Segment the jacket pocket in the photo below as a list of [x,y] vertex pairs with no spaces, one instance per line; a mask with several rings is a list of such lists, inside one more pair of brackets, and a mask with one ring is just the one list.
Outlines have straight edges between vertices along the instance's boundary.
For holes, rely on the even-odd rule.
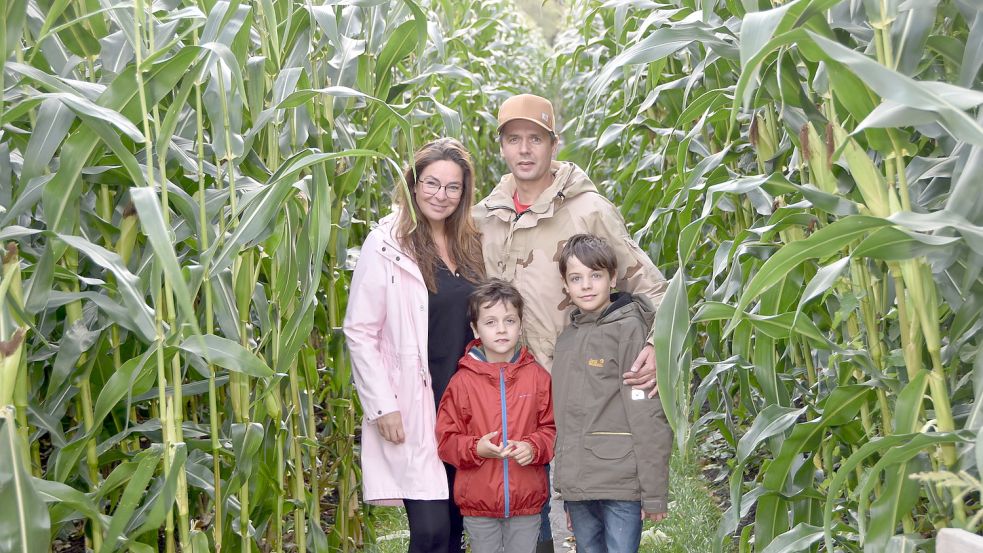
[[452,496],[456,504],[460,508],[475,508],[469,500],[469,492],[474,492],[470,490],[473,470],[464,470],[458,469],[455,474],[454,481],[454,488],[452,492]]
[[587,434],[584,438],[585,447],[591,451],[597,458],[608,460],[615,460],[624,458],[633,451],[633,443],[631,433],[611,433],[593,433]]
[[584,435],[584,446],[591,453],[585,456],[584,470],[581,474],[585,489],[596,492],[626,494],[621,497],[639,496],[638,470],[632,434],[626,433],[618,433],[614,432],[604,433],[597,432]]
[[386,376],[393,391],[397,396],[397,401],[400,389],[402,385],[401,381],[402,369],[400,356],[384,348],[381,352],[381,355],[384,365]]
[[[409,470],[413,456],[407,443],[397,444],[386,441],[380,434],[377,438],[379,442],[379,458],[368,460],[363,456],[362,462],[363,466],[363,473],[372,470],[382,470],[392,482],[400,486],[409,485],[408,476],[417,472]],[[372,431],[378,433],[378,429],[373,427]]]
[[402,377],[408,379],[403,385],[408,389],[414,389],[420,382],[424,385],[428,385],[429,372],[426,367],[421,365],[419,354],[414,347],[409,348],[403,347],[400,351],[398,358],[399,370]]

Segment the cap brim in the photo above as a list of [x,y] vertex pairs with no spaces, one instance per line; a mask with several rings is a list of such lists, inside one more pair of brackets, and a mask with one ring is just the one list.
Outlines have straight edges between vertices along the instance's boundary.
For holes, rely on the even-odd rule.
[[504,126],[513,121],[519,120],[523,120],[531,122],[536,124],[551,133],[555,134],[555,131],[546,125],[541,121],[533,118],[521,117],[517,116],[507,120],[501,123],[498,127],[498,131],[500,134]]

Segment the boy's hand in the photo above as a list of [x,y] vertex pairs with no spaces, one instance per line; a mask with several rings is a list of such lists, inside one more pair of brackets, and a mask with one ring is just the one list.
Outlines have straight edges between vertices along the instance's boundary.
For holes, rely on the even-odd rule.
[[648,519],[654,522],[658,522],[663,520],[667,517],[668,513],[667,512],[655,513],[649,513],[643,510],[641,514],[641,519],[644,520]]
[[477,453],[481,458],[500,459],[504,457],[506,448],[503,448],[500,444],[496,445],[492,443],[491,439],[500,433],[498,431],[494,431],[482,436],[479,440],[476,446]]
[[396,444],[402,444],[405,440],[405,434],[400,411],[395,411],[381,416],[376,419],[376,427],[382,437],[387,441]]
[[656,397],[658,393],[657,372],[655,361],[654,347],[650,344],[646,344],[639,354],[628,372],[623,374],[623,383],[638,389],[646,390],[652,388],[647,397],[652,398]]
[[512,441],[505,449],[504,455],[513,459],[521,466],[525,466],[532,462],[534,455],[534,449],[530,443],[522,441]]

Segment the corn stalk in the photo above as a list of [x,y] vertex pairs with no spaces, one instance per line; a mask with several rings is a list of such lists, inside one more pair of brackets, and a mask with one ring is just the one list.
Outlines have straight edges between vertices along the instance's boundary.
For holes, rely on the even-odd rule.
[[[705,2],[700,13],[687,1],[663,5],[579,3],[573,14],[576,28],[561,35],[552,67],[571,125],[564,156],[577,160],[601,177],[639,240],[668,274],[684,274],[689,288],[673,297],[678,317],[691,317],[694,327],[664,327],[663,345],[685,340],[693,347],[660,352],[660,390],[677,435],[693,437],[678,446],[685,452],[695,439],[715,437],[730,446],[717,461],[731,463],[730,505],[719,528],[715,551],[736,544],[740,550],[854,550],[858,541],[867,550],[885,550],[907,543],[929,550],[937,527],[950,526],[979,530],[973,487],[927,474],[972,470],[977,417],[961,422],[953,413],[979,411],[979,391],[970,386],[980,321],[979,229],[983,226],[983,205],[969,192],[983,131],[974,117],[980,104],[977,55],[937,56],[940,35],[971,47],[977,10],[951,1],[920,5],[887,1],[849,2],[799,0],[785,3]],[[754,527],[741,528],[740,519],[755,507]],[[951,91],[948,101],[932,91]]]

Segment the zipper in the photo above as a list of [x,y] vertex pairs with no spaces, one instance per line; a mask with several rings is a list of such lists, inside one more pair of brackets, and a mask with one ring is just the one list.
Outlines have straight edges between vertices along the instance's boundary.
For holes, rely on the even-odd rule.
[[[533,213],[539,216],[543,215],[548,211],[551,204],[547,204],[547,208],[542,212],[536,212],[531,207],[525,211],[519,212],[515,210],[513,205],[485,205],[489,213],[494,211],[503,210],[515,213],[515,217],[510,217],[509,228],[504,245],[505,265],[500,269],[506,280],[514,280],[517,269],[513,269],[511,276],[505,273],[512,257],[512,244],[517,225],[524,213]],[[559,189],[554,196],[552,201],[560,200],[561,204],[565,197],[563,191]]]
[[[502,448],[506,447],[508,443],[507,410],[506,401],[505,377],[504,376],[505,366],[500,369],[500,388],[501,410],[502,432]],[[509,458],[503,458],[504,478],[504,518],[510,518],[510,500],[509,477]]]

